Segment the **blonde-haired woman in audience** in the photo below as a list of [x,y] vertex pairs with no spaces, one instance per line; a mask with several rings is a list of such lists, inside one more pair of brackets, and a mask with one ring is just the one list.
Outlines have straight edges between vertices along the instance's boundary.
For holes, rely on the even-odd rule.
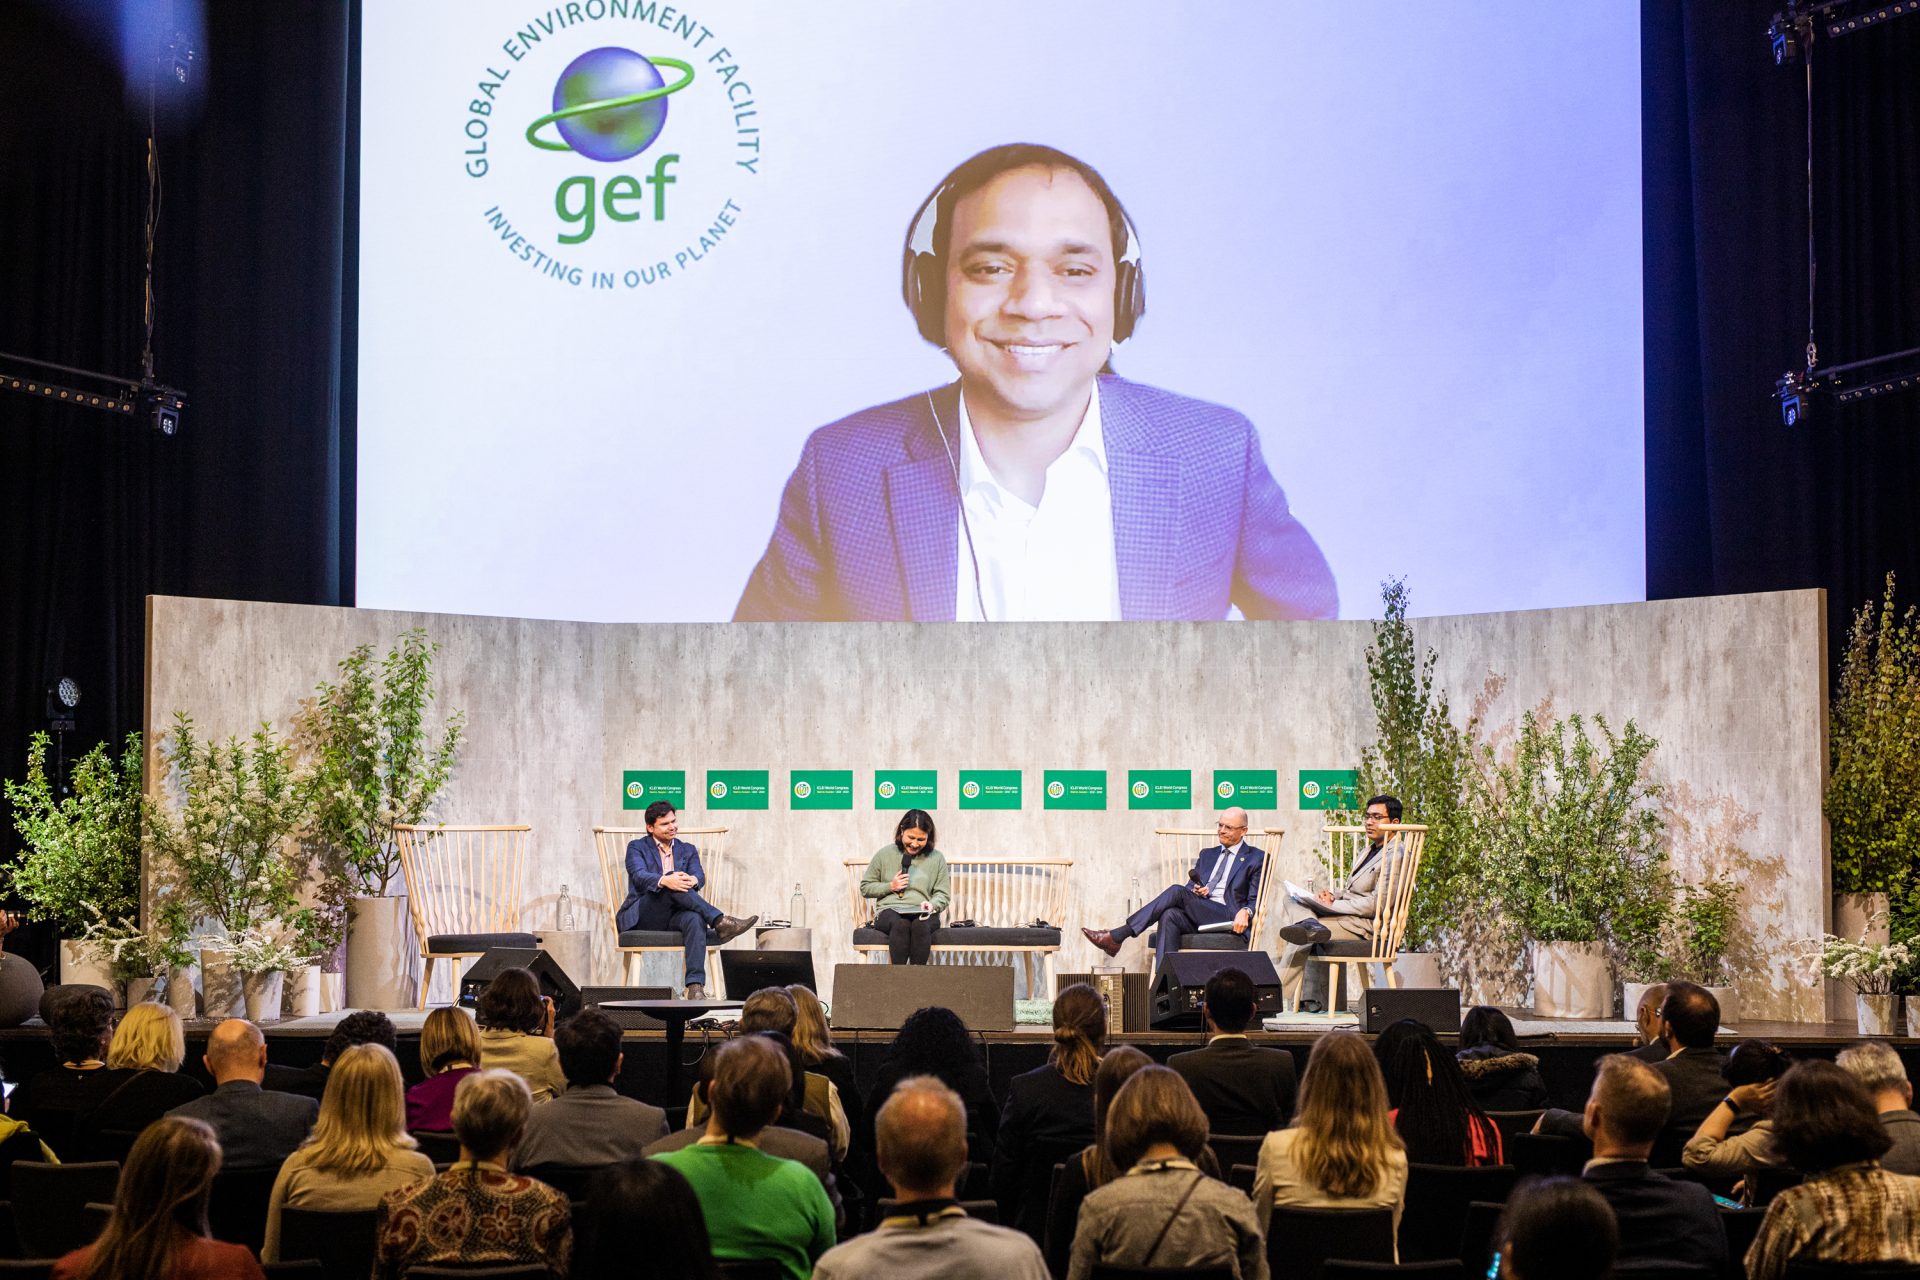
[[153,1280],[158,1277],[188,1280],[264,1280],[263,1270],[246,1245],[210,1240],[206,1209],[211,1183],[220,1166],[222,1152],[211,1128],[201,1120],[170,1115],[155,1122],[135,1141],[123,1167],[108,1224],[94,1243],[64,1256],[53,1267],[54,1280]]
[[1111,1161],[1125,1173],[1088,1194],[1080,1210],[1067,1273],[1069,1280],[1089,1280],[1096,1265],[1136,1268],[1219,1268],[1243,1280],[1266,1280],[1268,1271],[1263,1230],[1245,1193],[1207,1175],[1197,1164],[1208,1138],[1208,1121],[1183,1078],[1168,1067],[1148,1065],[1131,1074],[1117,1092],[1108,1114],[1104,1142]]
[[865,1122],[865,1109],[857,1078],[850,1061],[834,1046],[825,1007],[814,992],[803,984],[794,984],[785,988],[795,1004],[796,1018],[791,1038],[806,1070],[824,1077],[835,1085],[851,1134],[863,1134],[869,1127]]
[[472,1017],[455,1005],[436,1008],[424,1021],[419,1048],[421,1065],[428,1078],[406,1092],[407,1126],[412,1131],[450,1132],[453,1100],[459,1081],[479,1068],[481,1053],[480,1033]]
[[132,1137],[172,1109],[202,1096],[205,1090],[197,1080],[177,1073],[185,1057],[184,1029],[179,1014],[165,1004],[149,1001],[131,1006],[111,1037],[100,1081],[101,1100],[78,1119],[75,1131],[77,1149],[60,1150],[64,1159],[124,1159]]
[[278,1261],[283,1209],[362,1210],[376,1208],[387,1192],[432,1178],[436,1170],[404,1128],[402,1103],[403,1079],[393,1054],[383,1046],[369,1043],[349,1047],[332,1066],[311,1137],[283,1163],[270,1194],[262,1258],[269,1262]]
[[1319,1208],[1391,1208],[1396,1235],[1404,1203],[1408,1174],[1407,1154],[1390,1118],[1383,1077],[1370,1047],[1355,1033],[1334,1030],[1314,1044],[1300,1085],[1297,1110],[1290,1127],[1267,1135],[1257,1159],[1253,1200],[1263,1232],[1267,1231],[1275,1204]]

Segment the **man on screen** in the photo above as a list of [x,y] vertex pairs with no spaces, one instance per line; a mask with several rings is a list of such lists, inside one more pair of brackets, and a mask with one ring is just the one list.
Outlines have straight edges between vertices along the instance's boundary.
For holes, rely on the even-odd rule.
[[1332,618],[1337,598],[1329,565],[1267,469],[1253,425],[1234,411],[1114,377],[1108,357],[1144,313],[1144,280],[1136,236],[1119,202],[1092,166],[1049,147],[1012,143],[976,155],[948,176],[909,226],[902,287],[923,337],[947,351],[961,374],[957,383],[858,413],[812,433],[784,492],[772,537],[737,606],[735,620],[1077,620],[1222,618],[1235,605],[1249,618]]
[[1244,935],[1258,906],[1257,896],[1266,852],[1245,842],[1249,819],[1246,809],[1235,806],[1222,811],[1216,825],[1219,845],[1201,851],[1185,885],[1171,886],[1112,930],[1082,929],[1087,940],[1111,957],[1117,955],[1122,942],[1157,924],[1156,973],[1170,953],[1179,950],[1182,936],[1206,925],[1230,928],[1235,934]]
[[647,837],[630,842],[625,855],[631,890],[616,915],[618,931],[646,930],[679,932],[684,942],[685,999],[704,999],[705,954],[708,944],[722,945],[754,926],[759,916],[740,920],[709,904],[699,893],[706,881],[696,845],[677,840],[678,816],[671,802],[655,801],[644,812]]

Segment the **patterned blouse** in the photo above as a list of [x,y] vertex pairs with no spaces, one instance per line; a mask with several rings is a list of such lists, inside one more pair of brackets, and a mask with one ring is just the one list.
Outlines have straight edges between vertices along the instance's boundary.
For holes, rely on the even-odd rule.
[[1808,1178],[1803,1184],[1782,1191],[1771,1203],[1745,1260],[1748,1280],[1780,1280],[1791,1260],[1851,1263],[1873,1261],[1920,1262],[1920,1178],[1889,1173],[1872,1160],[1843,1166]]
[[567,1275],[573,1251],[569,1200],[558,1191],[532,1178],[509,1173],[497,1164],[460,1164],[428,1181],[389,1193],[381,1203],[373,1280],[400,1280],[409,1267],[424,1264],[543,1264],[556,1280]]

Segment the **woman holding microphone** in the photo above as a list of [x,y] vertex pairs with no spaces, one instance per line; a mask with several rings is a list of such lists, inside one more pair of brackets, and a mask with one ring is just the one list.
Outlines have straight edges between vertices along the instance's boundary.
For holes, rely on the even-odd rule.
[[874,926],[887,934],[892,963],[928,964],[933,933],[950,898],[950,880],[945,858],[934,846],[935,825],[928,812],[911,808],[900,818],[892,844],[876,852],[861,882],[862,896],[877,900]]

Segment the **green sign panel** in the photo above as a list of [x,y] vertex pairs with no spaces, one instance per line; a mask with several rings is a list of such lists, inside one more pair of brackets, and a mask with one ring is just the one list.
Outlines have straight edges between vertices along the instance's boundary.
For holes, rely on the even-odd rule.
[[769,770],[736,769],[732,770],[708,770],[706,777],[706,807],[711,810],[766,810],[769,806]]
[[1128,809],[1187,809],[1192,807],[1191,770],[1137,769],[1128,771]]
[[1022,775],[1019,769],[973,770],[962,769],[959,774],[959,808],[964,809],[1016,810],[1022,808]]
[[1103,810],[1107,807],[1106,770],[1090,770],[1050,769],[1043,772],[1043,809],[1090,810]]
[[1299,807],[1304,810],[1326,810],[1358,808],[1359,803],[1357,771],[1351,769],[1299,770]]
[[793,770],[790,774],[789,791],[791,810],[850,810],[853,806],[853,770]]
[[1273,809],[1277,807],[1277,770],[1228,770],[1216,769],[1213,774],[1213,790],[1214,808],[1221,809],[1236,805],[1248,809]]
[[931,810],[937,807],[937,770],[915,770],[888,769],[875,771],[874,806],[877,810],[918,808]]
[[686,798],[686,776],[684,770],[627,770],[623,772],[622,793],[623,809],[642,810],[655,801],[663,800],[673,804],[677,808],[684,807]]

